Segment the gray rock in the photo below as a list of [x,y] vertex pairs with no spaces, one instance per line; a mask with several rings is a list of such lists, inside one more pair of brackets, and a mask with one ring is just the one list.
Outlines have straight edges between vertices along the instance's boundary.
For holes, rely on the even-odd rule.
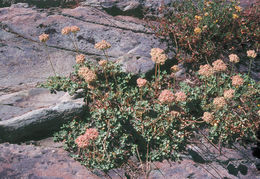
[[28,90],[24,90],[0,96],[0,118],[3,120],[7,120],[11,118],[16,117],[18,116],[37,109],[49,107],[58,103],[66,96],[64,92],[59,92],[56,94],[51,94],[48,89],[37,88],[33,88]]
[[[107,175],[105,173],[98,170],[90,171],[79,163],[68,156],[69,154],[61,148],[61,143],[54,144],[51,137],[43,140],[30,142],[36,144],[36,146],[30,145],[21,145],[5,143],[0,144],[0,178],[6,179],[13,178],[50,178],[69,179],[98,178],[103,179],[107,178],[120,179],[125,177],[125,171],[133,178],[145,178],[138,159],[134,157],[131,157],[131,162],[127,163],[124,167],[118,169],[110,170]],[[151,163],[151,171],[149,178],[155,179],[190,178],[209,179],[222,178],[239,179],[258,179],[260,176],[260,171],[257,171],[254,163],[258,160],[250,154],[250,149],[244,149],[238,145],[236,146],[238,150],[222,148],[222,154],[206,141],[197,141],[197,144],[189,146],[190,155],[184,154],[182,155],[183,160],[177,162],[169,161],[155,162]],[[202,158],[203,162],[202,162],[195,158],[196,156]]]
[[40,8],[45,8],[61,6],[65,6],[71,4],[71,5],[76,4],[75,0],[0,0],[0,7],[7,7],[12,6],[17,3],[28,3],[30,5],[34,5]]
[[116,15],[125,15],[139,17],[143,17],[142,6],[142,4],[140,0],[119,0],[115,1],[107,0],[91,0],[89,1],[85,1],[81,3],[81,5],[86,6],[90,6],[105,10],[108,14],[115,16]]
[[72,99],[68,94],[60,93],[56,95],[48,94],[46,89],[34,89],[30,90],[2,96],[0,102],[3,107],[0,111],[0,117],[3,121],[0,121],[0,141],[4,141],[15,142],[35,137],[35,138],[45,136],[43,135],[51,134],[54,130],[58,130],[61,125],[77,116],[80,116],[84,114],[84,104],[83,99]]
[[31,145],[19,145],[6,143],[0,145],[0,179],[15,179],[22,178],[45,179],[87,179],[85,178],[97,179],[99,178],[88,170],[78,162],[69,157],[67,152],[66,152],[60,148],[52,147],[54,146],[44,147],[39,147]]
[[87,1],[83,1],[80,5],[87,6],[98,7],[98,8],[106,10],[107,13],[113,15],[124,15],[133,16],[137,17],[142,18],[146,15],[147,17],[147,13],[151,13],[158,14],[158,9],[163,3],[165,6],[169,6],[173,0],[162,0],[164,1],[156,0],[107,0],[89,0]]
[[[73,71],[72,67],[75,63],[75,59],[76,51],[70,39],[60,33],[65,26],[78,25],[81,29],[77,36],[80,53],[84,53],[88,59],[94,60],[104,58],[104,56],[101,52],[94,48],[94,44],[104,39],[113,45],[108,51],[109,58],[112,60],[117,59],[125,54],[130,53],[142,57],[150,58],[150,49],[161,46],[159,40],[153,37],[152,33],[144,26],[144,22],[135,18],[128,18],[113,17],[95,8],[89,7],[79,7],[74,9],[52,10],[40,10],[23,6],[13,7],[0,9],[0,78],[0,90],[8,87],[17,86],[21,83],[27,84],[34,83],[45,80],[48,76],[53,75],[50,64],[47,57],[49,55],[54,65],[56,72],[60,75],[67,75]],[[47,51],[41,43],[39,43],[38,36],[44,32],[50,34],[50,39],[47,43]]]
[[125,72],[130,73],[137,74],[144,73],[148,71],[154,67],[154,63],[150,58],[137,56],[137,55],[130,54],[126,54],[118,59],[118,61],[121,65],[122,63],[122,68]]

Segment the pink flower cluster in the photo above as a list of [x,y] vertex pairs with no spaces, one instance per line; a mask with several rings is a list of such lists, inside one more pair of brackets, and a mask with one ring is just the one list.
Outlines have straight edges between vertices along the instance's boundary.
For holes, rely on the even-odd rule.
[[180,69],[178,65],[175,65],[171,67],[171,70],[175,73],[179,71]]
[[87,83],[91,83],[95,81],[97,78],[97,77],[94,71],[93,71],[86,67],[81,67],[78,72],[79,75],[82,76]]
[[85,148],[90,145],[90,141],[92,141],[96,139],[99,135],[98,131],[96,131],[98,130],[94,128],[90,128],[86,130],[85,134],[78,136],[76,140],[75,141],[75,142],[79,148]]
[[220,59],[217,60],[212,63],[213,67],[213,70],[216,72],[226,71],[227,69],[227,67],[225,63]]
[[238,75],[236,75],[232,77],[232,85],[235,86],[239,86],[243,85],[244,82],[243,78]]
[[175,98],[173,93],[169,90],[163,90],[159,96],[158,100],[162,103],[170,103],[174,101],[174,97]]
[[207,123],[209,123],[213,121],[214,119],[214,115],[213,117],[212,113],[208,112],[204,112],[202,119]]
[[163,49],[158,48],[154,48],[153,49],[152,48],[150,53],[151,57],[151,60],[155,62],[157,64],[163,65],[167,59],[167,55],[165,53]]
[[235,54],[230,54],[229,57],[229,61],[233,63],[238,63],[240,61],[239,57]]
[[226,105],[226,102],[224,97],[217,97],[213,100],[213,104],[217,107],[215,108],[219,109]]
[[71,26],[70,29],[72,33],[75,33],[81,30],[80,29],[78,26]]
[[176,101],[182,102],[186,101],[187,97],[187,95],[183,92],[180,91],[180,92],[175,93],[176,99]]
[[214,74],[214,71],[212,67],[208,64],[204,65],[201,65],[199,71],[198,70],[199,75],[205,76],[208,77]]
[[95,44],[94,48],[98,49],[99,50],[105,50],[111,47],[111,44],[104,40],[102,40],[102,41]]
[[257,54],[255,51],[256,50],[248,50],[247,52],[247,56],[251,58],[256,58]]
[[76,58],[76,63],[79,64],[83,64],[85,61],[85,55],[81,54],[79,55],[77,55]]
[[230,99],[234,97],[235,90],[231,89],[227,90],[225,90],[224,93],[224,98],[229,99]]
[[45,41],[49,40],[49,35],[44,33],[40,35],[39,38],[40,42],[47,42]]
[[72,33],[76,33],[81,30],[80,29],[80,28],[76,26],[66,26],[68,27],[64,27],[61,32],[63,35],[68,35],[71,31]]
[[101,60],[98,62],[100,66],[105,67],[107,65],[108,61],[106,60]]
[[146,85],[147,81],[147,80],[142,78],[138,78],[137,81],[138,88],[139,86],[140,88]]

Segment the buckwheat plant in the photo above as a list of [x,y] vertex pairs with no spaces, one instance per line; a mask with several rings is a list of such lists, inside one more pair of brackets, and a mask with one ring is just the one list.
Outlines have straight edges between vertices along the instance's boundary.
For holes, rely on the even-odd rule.
[[[79,50],[78,43],[76,39],[76,35],[80,30],[81,29],[77,26],[67,26],[63,28],[61,32],[63,36],[64,35],[67,35],[69,37],[73,44],[75,49],[77,52],[77,54],[79,54]],[[71,36],[72,33],[72,38]]]
[[[205,112],[202,118],[210,127],[208,139],[214,143],[219,143],[219,145],[232,146],[236,142],[240,142],[242,145],[244,140],[256,140],[256,133],[259,123],[259,116],[257,116],[258,105],[260,99],[258,94],[260,91],[260,84],[255,82],[254,80],[250,79],[248,75],[243,75],[239,74],[231,76],[221,70],[219,77],[212,75],[209,77],[201,76],[207,74],[208,71],[203,72],[201,68],[198,73],[199,77],[202,82],[207,80],[207,85],[193,88],[187,87],[186,84],[184,85],[187,91],[191,90],[190,93],[195,94],[194,99],[199,100],[200,102],[198,108],[200,108]],[[205,95],[197,95],[202,92]]]
[[259,2],[257,2],[252,6],[245,9],[240,6],[239,1],[235,0],[213,0],[215,1],[207,0],[175,0],[170,7],[164,6],[162,11],[165,12],[156,18],[156,24],[153,19],[147,18],[148,26],[155,32],[157,37],[168,43],[168,47],[171,51],[175,51],[176,57],[180,62],[189,63],[194,66],[198,66],[206,62],[210,63],[211,61],[220,57],[228,51],[230,50],[234,51],[238,49],[251,48],[259,49],[259,42],[260,28],[258,24],[258,19],[260,18],[259,7]]
[[44,45],[47,53],[48,59],[51,65],[51,67],[53,71],[55,76],[57,76],[57,75],[54,68],[53,64],[50,58],[49,51],[48,53],[48,48],[46,43],[49,39],[49,35],[44,33],[39,36],[40,43],[41,41]]
[[[179,160],[180,156],[186,149],[187,144],[191,143],[194,136],[198,135],[204,138],[221,151],[222,146],[232,147],[235,141],[245,145],[244,141],[255,141],[259,123],[259,100],[260,84],[253,80],[248,75],[236,73],[229,73],[228,65],[222,60],[209,59],[210,63],[202,65],[193,78],[194,82],[180,81],[171,74],[179,71],[178,65],[172,67],[168,72],[160,69],[160,65],[164,64],[167,58],[164,50],[157,48],[151,50],[151,58],[155,63],[155,76],[147,74],[137,75],[123,72],[119,63],[108,60],[107,50],[112,46],[108,42],[102,41],[93,47],[101,50],[106,58],[95,63],[90,61],[83,55],[77,55],[74,70],[69,77],[51,77],[41,86],[48,88],[53,92],[60,91],[68,91],[71,95],[76,94],[83,96],[86,103],[85,114],[81,116],[76,116],[70,121],[63,125],[60,131],[55,134],[55,140],[63,142],[65,149],[69,151],[74,158],[90,169],[100,169],[106,172],[114,168],[120,168],[134,156],[139,160],[140,167],[145,178],[148,178],[154,161],[173,160]],[[230,55],[230,62],[234,63],[240,60],[236,55]],[[203,20],[202,14],[195,17],[197,24]],[[72,30],[64,29],[63,33],[67,34]]]
[[248,75],[250,75],[252,63],[252,61],[256,58],[257,54],[256,54],[255,50],[248,50],[247,53],[247,57],[251,58],[250,59],[250,63],[248,73]]
[[167,56],[164,51],[165,50],[163,50],[159,48],[153,48],[152,50],[151,48],[150,56],[151,54],[151,59],[155,64],[155,84],[157,87],[157,83],[161,82],[160,81],[160,65],[166,64],[165,63],[166,59],[167,61]]

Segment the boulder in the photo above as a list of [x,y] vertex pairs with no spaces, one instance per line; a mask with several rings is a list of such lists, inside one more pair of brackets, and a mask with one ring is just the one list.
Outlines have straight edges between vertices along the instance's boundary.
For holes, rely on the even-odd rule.
[[141,18],[148,15],[154,15],[159,13],[159,10],[158,10],[161,5],[169,6],[173,1],[174,0],[115,0],[90,0],[86,1],[83,1],[80,5],[87,6],[97,7],[104,10],[109,14],[114,16],[119,15],[123,15],[132,16],[136,17]]
[[154,67],[154,63],[150,58],[146,57],[139,57],[141,56],[134,55],[130,53],[131,54],[127,54],[119,58],[118,61],[122,66],[123,71],[127,72],[128,73],[130,72],[136,74],[144,73],[148,71]]
[[46,89],[32,89],[23,91],[1,96],[0,99],[0,142],[6,141],[13,142],[18,142],[18,141],[47,136],[52,134],[53,131],[57,130],[66,122],[84,114],[84,104],[83,99],[74,99],[64,92],[60,92],[56,94],[52,94]]

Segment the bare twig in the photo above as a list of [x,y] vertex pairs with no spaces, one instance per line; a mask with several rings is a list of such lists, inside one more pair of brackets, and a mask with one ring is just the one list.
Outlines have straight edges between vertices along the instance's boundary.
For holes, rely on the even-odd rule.
[[136,147],[136,150],[138,158],[140,162],[143,173],[145,174],[145,172],[142,162],[142,160],[141,160],[139,152],[138,147]]

